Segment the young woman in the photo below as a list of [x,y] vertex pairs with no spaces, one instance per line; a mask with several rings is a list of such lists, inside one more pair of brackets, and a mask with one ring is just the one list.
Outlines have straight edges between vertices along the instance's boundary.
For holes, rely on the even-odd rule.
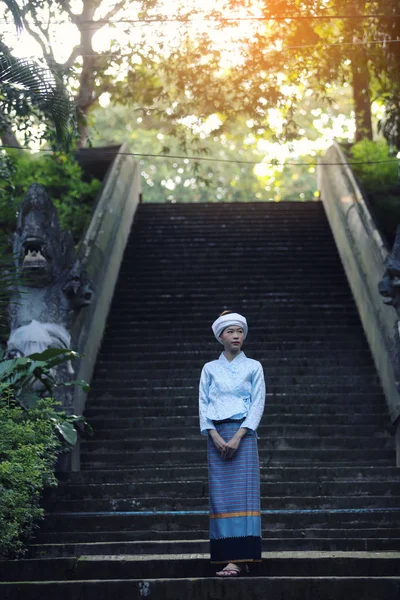
[[201,433],[208,436],[208,453],[210,512],[210,542],[211,562],[225,564],[224,568],[215,574],[221,577],[236,577],[248,569],[248,562],[261,562],[260,475],[256,431],[263,413],[265,398],[265,386],[262,366],[259,362],[248,358],[241,350],[248,331],[246,318],[237,313],[225,312],[211,325],[216,338],[225,348],[218,359],[205,364],[202,371],[199,389],[199,412]]

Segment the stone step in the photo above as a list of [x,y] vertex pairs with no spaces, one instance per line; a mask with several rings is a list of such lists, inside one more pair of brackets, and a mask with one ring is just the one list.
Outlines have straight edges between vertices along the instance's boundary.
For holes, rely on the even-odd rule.
[[[125,285],[131,286],[134,277],[138,277],[138,286],[144,288],[144,282],[151,282],[151,274],[158,276],[163,285],[157,287],[157,293],[175,292],[171,281],[187,279],[188,285],[186,292],[207,294],[209,299],[214,292],[219,299],[223,295],[218,285],[223,279],[225,274],[225,284],[235,290],[229,278],[237,272],[245,286],[254,281],[261,286],[262,290],[270,290],[274,291],[289,290],[300,287],[310,295],[318,281],[324,282],[329,293],[335,291],[335,282],[342,294],[348,294],[342,266],[336,258],[332,258],[328,255],[323,256],[310,265],[315,256],[315,248],[301,248],[301,257],[288,262],[283,253],[264,248],[258,250],[249,244],[247,256],[227,255],[224,263],[213,260],[213,253],[219,249],[213,248],[208,255],[201,248],[199,252],[194,248],[190,248],[190,255],[187,260],[182,260],[182,249],[168,247],[169,262],[163,261],[162,255],[151,255],[151,248],[138,248],[138,252],[144,252],[146,256],[139,264],[133,265],[129,256],[126,263],[121,265],[126,275],[118,284],[120,290]],[[207,269],[215,275],[207,287],[195,287],[195,280],[198,276],[204,282],[207,278]],[[255,297],[246,295],[243,300],[251,302]],[[197,252],[202,256],[197,262],[193,257]],[[309,289],[304,283],[308,281],[313,284]],[[272,280],[276,283],[275,290],[272,286]],[[203,304],[203,310],[207,308],[207,304]],[[260,269],[264,276],[260,277]],[[136,254],[132,252],[132,258]]]
[[141,203],[140,210],[135,218],[145,217],[147,220],[150,212],[152,217],[158,215],[162,215],[163,219],[180,220],[186,215],[193,217],[194,214],[203,214],[210,218],[217,215],[237,215],[238,220],[251,214],[257,214],[262,213],[266,219],[271,217],[275,214],[283,215],[287,213],[289,216],[293,214],[303,216],[305,224],[316,213],[325,219],[324,214],[323,204],[318,200],[303,202],[289,200],[285,199],[278,203],[272,202],[261,202],[256,200],[252,201],[229,203],[216,203],[207,201],[192,203],[180,203],[168,204],[164,202],[150,203]]
[[[300,420],[306,416],[311,418],[332,416],[347,417],[351,423],[354,418],[376,415],[379,419],[387,418],[387,411],[384,406],[375,404],[367,405],[363,414],[360,407],[353,405],[321,404],[317,405],[309,404],[285,404],[270,404],[266,410],[263,419],[271,419],[274,415],[282,422],[283,417],[293,424],[299,415]],[[148,417],[170,416],[177,417],[188,416],[196,419],[196,398],[194,397],[191,406],[180,405],[176,406],[167,405],[150,407],[143,402],[136,402],[134,407],[129,408],[118,406],[117,396],[108,407],[103,405],[96,405],[93,400],[89,401],[85,414],[88,419],[111,419],[116,417],[123,418],[135,418],[136,413]],[[174,396],[179,400],[179,395]]]
[[[297,224],[294,216],[283,221],[281,215],[277,215],[276,218],[265,218],[261,215],[247,216],[243,220],[222,215],[218,218],[216,217],[192,216],[184,222],[174,223],[162,218],[155,217],[151,225],[144,220],[136,227],[135,234],[128,243],[128,250],[144,243],[153,241],[152,248],[157,249],[154,240],[164,237],[176,247],[183,246],[183,242],[195,245],[212,240],[218,247],[225,238],[232,240],[230,227],[234,227],[236,232],[235,243],[227,245],[227,253],[237,253],[242,249],[246,249],[245,243],[247,239],[252,239],[257,247],[267,247],[271,246],[279,248],[285,243],[311,243],[317,238],[324,238],[325,243],[321,245],[321,252],[327,252],[334,242],[328,223],[323,221],[320,215],[312,216],[306,224]],[[245,234],[246,239],[242,239]]]
[[[126,531],[121,530],[113,531],[85,531],[37,532],[34,540],[30,547],[30,558],[37,546],[57,545],[63,547],[64,544],[75,544],[125,541],[123,542],[142,541],[146,542],[154,540],[162,541],[189,540],[198,540],[209,541],[209,529],[167,531],[161,529],[150,531],[146,530]],[[331,543],[345,541],[352,543],[360,539],[363,543],[375,540],[393,539],[396,544],[400,536],[400,529],[399,524],[395,527],[389,527],[354,529],[342,529],[311,527],[307,529],[290,529],[262,528],[262,539],[268,543],[275,543],[278,550],[279,540],[303,540],[303,542],[317,540],[319,544],[323,540],[327,540]]]
[[[340,359],[340,342],[348,349],[356,350],[366,348],[365,343],[361,344],[360,332],[355,328],[344,328],[340,332],[339,328],[333,328],[329,331],[325,328],[316,329],[312,334],[312,322],[307,327],[301,328],[276,329],[268,331],[264,328],[257,330],[252,329],[251,336],[246,343],[245,351],[249,354],[249,348],[263,354],[267,359],[274,347],[269,345],[273,339],[275,344],[278,339],[283,350],[284,344],[296,344],[298,350],[305,349],[307,353],[307,357],[312,358],[315,353],[315,346],[306,347],[308,343],[318,343],[324,356],[335,354],[339,364],[344,359]],[[182,351],[186,350],[190,353],[195,339],[198,346],[207,348],[207,343],[211,341],[209,360],[217,359],[223,349],[214,338],[204,343],[198,332],[181,327],[181,323],[178,318],[161,327],[155,321],[152,328],[144,326],[130,327],[125,330],[122,326],[113,325],[108,332],[109,343],[127,344],[128,349],[140,350],[142,342],[145,350],[166,348],[171,345],[171,330],[174,334],[174,348],[182,347]],[[333,351],[330,344],[338,343],[338,348]],[[322,344],[329,334],[329,344]]]
[[[208,530],[209,526],[209,510],[196,512],[190,511],[139,511],[88,513],[77,512],[73,513],[52,512],[48,514],[41,528],[42,533],[86,531],[97,532],[108,532],[123,531],[130,532],[147,530],[150,536],[151,532],[166,531],[174,532],[181,530],[189,531]],[[263,512],[262,517],[263,528],[271,529],[275,528],[277,532],[296,529],[301,530],[306,530],[318,528],[327,529],[346,529],[351,533],[351,529],[374,529],[389,528],[398,529],[400,525],[400,508],[366,509],[339,509],[293,510],[268,510]]]
[[[383,394],[377,382],[377,376],[371,374],[370,378],[345,376],[339,377],[339,381],[321,376],[300,376],[296,377],[291,375],[276,377],[267,374],[267,384],[270,393],[295,394],[316,393],[319,389],[321,394],[330,393],[341,393],[345,395],[353,393],[375,393],[379,397]],[[134,390],[142,390],[143,396],[158,391],[169,395],[178,391],[183,392],[194,389],[198,392],[198,380],[175,377],[160,379],[141,379],[137,378],[131,379],[116,378],[111,373],[109,377],[97,378],[92,387],[93,391],[108,384],[112,387],[115,394],[119,391],[123,391],[128,395]]]
[[[268,451],[285,450],[319,450],[367,450],[372,452],[394,446],[389,437],[354,436],[342,437],[334,435],[328,437],[291,437],[272,439],[259,439],[259,450],[263,458]],[[192,452],[198,450],[199,446],[205,451],[207,447],[206,440],[198,437],[193,439],[180,436],[175,438],[163,439],[156,437],[140,437],[136,434],[133,439],[101,440],[86,439],[82,441],[82,448],[84,453],[95,452],[97,456],[103,453],[124,452],[135,452],[139,454],[143,451]]]
[[[186,232],[175,234],[175,240],[169,239],[169,234],[154,234],[153,241],[147,232],[138,237],[134,245],[128,245],[122,267],[127,270],[135,271],[145,265],[154,263],[158,269],[165,265],[172,267],[182,265],[189,266],[189,258],[195,269],[204,267],[206,263],[215,266],[219,266],[225,271],[232,271],[232,258],[240,265],[245,264],[251,272],[255,272],[258,264],[264,264],[267,270],[275,269],[277,277],[281,276],[283,270],[292,270],[294,275],[300,272],[309,273],[319,269],[325,277],[331,270],[332,277],[336,277],[338,273],[343,273],[339,257],[334,251],[332,244],[325,245],[316,256],[315,249],[317,232],[314,241],[305,235],[292,240],[289,235],[287,240],[279,240],[271,236],[270,241],[265,243],[245,230],[242,234],[248,238],[243,242],[238,241],[235,247],[227,245],[225,240],[220,240],[214,235],[205,236],[203,240],[189,241]],[[140,261],[130,261],[131,257],[136,255],[142,248],[147,251],[140,256]],[[291,256],[288,247],[296,250],[295,254]],[[314,250],[314,261],[309,260],[312,250]],[[280,257],[282,269],[277,268]],[[164,243],[165,247],[158,247],[159,242]],[[281,246],[286,245],[286,254]],[[325,264],[327,269],[322,271]]]
[[[295,449],[293,443],[290,448],[283,450],[260,450],[260,463],[285,466],[291,464],[299,465],[310,464],[317,466],[332,463],[339,465],[359,464],[364,465],[372,464],[388,466],[395,463],[395,451],[384,449],[369,450],[367,445],[364,449],[356,449],[344,450],[340,448]],[[102,453],[82,451],[81,455],[83,468],[87,469],[106,468],[110,466],[141,466],[154,464],[154,449],[146,451],[138,451],[106,452]],[[184,466],[196,464],[200,462],[206,463],[206,450],[202,451],[175,451],[167,450],[163,451],[157,450],[157,461],[158,465]]]
[[[162,215],[152,214],[151,222],[144,220],[136,222],[141,227],[137,227],[138,233],[142,235],[151,234],[156,235],[163,231],[168,232],[172,237],[181,238],[175,234],[189,232],[194,240],[202,238],[207,230],[214,232],[217,237],[223,235],[232,236],[228,226],[234,226],[236,230],[248,229],[250,233],[256,231],[261,234],[263,230],[268,230],[272,237],[276,236],[279,241],[280,227],[283,233],[287,231],[292,235],[307,237],[314,235],[314,230],[323,234],[329,233],[329,241],[333,238],[326,220],[319,214],[311,215],[307,221],[302,221],[302,215],[294,210],[292,215],[285,214],[283,218],[282,213],[271,216],[261,212],[243,215],[241,220],[238,215],[226,213],[215,213],[211,215],[191,214],[187,220],[172,221]],[[243,240],[238,235],[237,240],[238,245],[242,244]],[[229,250],[234,251],[237,246],[230,245]],[[268,244],[269,235],[264,241]],[[134,236],[132,242],[137,241]],[[279,224],[279,230],[276,229]]]
[[[255,351],[270,356],[278,352],[278,358],[281,354],[285,357],[301,357],[305,356],[310,359],[317,354],[329,357],[333,353],[341,357],[343,349],[343,361],[347,358],[349,352],[357,356],[367,356],[371,360],[369,349],[364,338],[360,335],[353,341],[352,345],[343,347],[341,340],[307,338],[306,340],[287,340],[279,338],[272,339],[268,338],[263,341],[250,338],[246,341],[246,349],[249,345]],[[107,338],[107,344],[103,346],[99,355],[99,360],[116,352],[123,355],[131,353],[143,356],[149,354],[151,358],[161,351],[166,356],[170,350],[170,357],[194,356],[199,350],[198,341],[174,339],[173,348],[160,348],[156,340],[141,340],[139,345],[137,341],[127,340],[123,347],[114,344],[115,348],[111,348],[111,343]],[[222,349],[213,338],[201,343],[201,352],[207,351],[206,362],[214,357],[217,358]]]
[[213,211],[212,214],[200,213],[191,213],[187,216],[191,218],[175,220],[152,211],[151,218],[151,222],[148,214],[147,221],[144,219],[135,222],[141,225],[140,230],[144,230],[148,228],[150,232],[158,232],[160,228],[180,231],[184,231],[194,225],[197,235],[201,235],[203,228],[199,233],[198,228],[199,222],[208,227],[220,231],[225,232],[227,224],[233,224],[239,229],[249,223],[253,231],[255,227],[262,228],[271,227],[271,231],[278,234],[275,221],[278,220],[280,226],[284,230],[290,227],[293,229],[294,234],[303,232],[308,233],[315,223],[319,230],[324,229],[329,230],[326,220],[322,222],[323,215],[316,213],[310,215],[306,219],[304,214],[298,211],[294,208],[292,213],[287,212],[283,213],[270,213],[266,211],[254,211],[240,215],[229,211]]
[[[161,380],[177,378],[184,382],[189,379],[198,381],[202,365],[199,363],[195,365],[178,367],[172,362],[161,366],[162,367],[140,366],[127,361],[123,363],[116,361],[114,363],[99,365],[96,369],[96,376],[100,379],[109,379],[112,374],[112,379],[117,378],[124,380],[129,380],[134,379],[140,382],[150,378],[157,380]],[[329,378],[334,377],[340,380],[353,377],[354,369],[354,365],[326,365],[320,366],[311,364],[296,366],[289,364],[281,366],[272,366],[262,361],[267,381],[278,377],[284,381],[290,380],[295,381],[295,377],[307,378],[312,376]],[[356,366],[358,375],[366,380],[376,382],[376,375],[371,377],[371,365]]]
[[[229,227],[213,226],[201,221],[194,221],[186,227],[157,226],[150,228],[136,231],[134,242],[128,246],[128,252],[138,247],[145,248],[149,245],[153,250],[157,243],[162,241],[166,250],[171,245],[175,250],[180,248],[190,251],[200,248],[204,254],[209,249],[214,251],[211,256],[215,256],[215,250],[224,249],[227,255],[237,256],[240,252],[247,253],[250,249],[250,244],[257,248],[274,250],[278,253],[283,253],[293,248],[300,250],[319,246],[323,255],[329,253],[333,241],[328,229],[317,222],[306,229],[298,230],[294,227],[294,223],[281,227],[276,232],[276,224],[267,225],[263,224],[248,226],[237,226],[237,241],[233,247],[232,242],[232,234]],[[183,254],[179,257],[183,262],[187,257]]]
[[[308,297],[316,297],[316,292],[311,291],[318,285],[323,285],[328,298],[337,297],[347,297],[349,292],[342,276],[333,277],[323,273],[322,269],[306,276],[302,273],[292,274],[289,270],[279,277],[275,277],[272,270],[261,264],[257,264],[257,269],[262,269],[264,278],[263,282],[256,281],[257,271],[251,272],[248,267],[239,263],[235,265],[235,271],[222,277],[224,273],[219,275],[208,290],[209,300],[213,297],[217,300],[223,298],[218,283],[222,285],[236,273],[244,286],[242,298],[246,301],[250,291],[250,284],[257,284],[261,293],[288,294],[292,291],[297,294],[301,293]],[[183,281],[187,282],[186,292],[199,290],[199,283],[203,286],[210,281],[209,272],[221,271],[221,267],[203,264],[197,271],[191,262],[186,271],[182,266],[176,265],[174,269],[154,269],[152,265],[143,266],[143,271],[136,269],[131,271],[123,281],[119,291],[128,290],[148,290],[154,287],[154,280],[158,280],[157,295],[175,291],[174,282]],[[261,307],[268,307],[268,298],[262,296]],[[167,313],[174,315],[176,311],[170,311],[170,304],[165,300]],[[144,305],[138,306],[140,311],[147,316],[149,314]],[[208,305],[203,301],[203,319],[210,314],[204,310]],[[261,322],[266,322],[266,314],[259,314]],[[267,278],[274,281],[274,285],[267,283]],[[290,276],[290,285],[284,283]],[[286,316],[290,321],[291,313],[287,312]],[[156,310],[156,314],[160,313],[160,306]]]
[[[333,437],[349,437],[353,435],[357,437],[383,438],[388,440],[389,434],[381,424],[367,425],[336,425],[334,430],[331,425],[306,425],[302,424],[294,425],[287,424],[275,425],[261,425],[257,431],[261,439],[267,438],[291,438],[318,437],[322,438]],[[185,439],[191,438],[199,440],[199,427],[197,417],[181,418],[181,424],[171,427],[165,426],[161,418],[158,419],[160,425],[147,427],[141,426],[140,435],[144,437],[165,439],[178,438],[184,430]],[[126,423],[122,421],[119,428],[100,428],[95,424],[93,441],[129,440],[132,436],[132,427],[126,427]],[[193,427],[185,421],[193,420]],[[264,422],[269,422],[268,418],[264,415]],[[102,424],[107,427],[106,419]],[[94,419],[90,423],[94,427]]]
[[[326,391],[319,394],[314,389],[310,392],[292,394],[289,388],[285,393],[271,392],[266,393],[265,415],[269,418],[275,411],[280,412],[285,408],[287,412],[303,414],[304,409],[312,414],[315,406],[315,412],[319,413],[326,407],[329,413],[329,408],[335,408],[338,415],[346,413],[350,408],[354,414],[367,414],[373,410],[387,412],[382,392],[378,394],[374,392],[360,394],[356,392],[344,394]],[[192,408],[198,418],[198,385],[184,386],[167,388],[163,386],[146,390],[140,387],[131,387],[128,391],[120,390],[112,390],[104,385],[102,391],[97,387],[93,386],[89,397],[88,404],[89,408],[98,407],[99,411],[109,408],[120,410],[133,408],[148,409],[177,409],[181,408],[186,411],[187,407]],[[148,415],[143,413],[143,417]]]
[[[135,224],[140,225],[137,230],[142,231],[147,230],[157,233],[160,228],[183,231],[194,225],[198,236],[202,234],[203,228],[198,232],[198,222],[219,232],[230,234],[226,230],[227,224],[231,224],[239,229],[249,223],[253,231],[255,227],[262,228],[271,227],[271,231],[279,235],[276,228],[277,220],[283,230],[291,228],[294,234],[308,233],[315,223],[319,229],[329,230],[325,215],[320,213],[316,212],[305,217],[305,214],[293,208],[293,212],[288,211],[277,213],[271,213],[265,210],[246,212],[241,215],[230,211],[215,211],[211,213],[188,213],[188,219],[179,218],[179,220],[170,219],[168,215],[151,210],[151,216],[144,213],[142,219],[135,220]],[[238,243],[242,242],[238,238]]]
[[[320,484],[351,481],[356,485],[367,481],[371,484],[390,481],[398,481],[399,469],[394,466],[377,466],[361,465],[341,466],[332,465],[312,467],[305,466],[289,466],[283,467],[261,466],[260,471],[261,482],[302,482],[307,481],[310,485],[314,482]],[[187,467],[164,467],[158,466],[146,467],[110,469],[90,471],[84,470],[77,472],[57,474],[62,482],[67,482],[71,485],[84,484],[84,485],[120,483],[163,482],[184,482],[195,479],[207,482],[208,476],[206,464]]]
[[[105,484],[61,484],[46,494],[46,504],[76,500],[112,500],[128,498],[186,498],[204,498],[208,500],[208,485],[206,479],[196,480],[189,479],[183,482],[170,480],[162,481],[154,481]],[[328,481],[317,483],[305,481],[261,482],[261,495],[265,497],[278,498],[296,497],[313,497],[317,500],[318,496],[331,497],[333,502],[336,497],[348,496],[350,498],[357,497],[357,501],[370,498],[383,497],[390,499],[400,497],[400,480],[390,480],[377,482],[348,480],[340,482],[332,482]]]
[[[216,275],[210,282],[210,290],[215,291],[221,296],[221,292],[216,284],[221,281],[223,273],[230,275],[237,271],[246,283],[250,278],[258,280],[262,285],[267,286],[272,275],[277,282],[285,282],[284,274],[290,286],[297,282],[302,286],[306,278],[317,279],[319,275],[322,280],[326,282],[328,287],[332,287],[332,282],[337,281],[341,289],[345,289],[345,281],[343,277],[343,268],[337,257],[333,256],[330,250],[315,259],[315,245],[303,243],[299,249],[296,245],[292,246],[293,252],[298,254],[293,260],[288,260],[284,253],[277,246],[257,246],[250,237],[247,247],[239,253],[227,252],[225,243],[219,244],[214,244],[207,249],[204,244],[193,244],[185,243],[185,247],[172,245],[168,239],[160,239],[159,243],[164,245],[165,254],[154,252],[153,247],[146,243],[131,250],[126,259],[121,266],[125,273],[131,277],[135,274],[148,276],[148,270],[163,277],[162,282],[169,288],[171,281],[164,275],[169,274],[176,278],[183,274],[187,275],[188,283],[193,286],[194,276],[199,275],[205,279],[207,272],[207,266]],[[215,254],[226,252],[224,262],[215,258]],[[139,263],[130,259],[140,253],[142,257]],[[268,275],[268,279],[261,279],[259,267],[264,274]],[[169,259],[164,259],[167,253]],[[230,284],[228,276],[226,283]],[[195,254],[201,256],[196,259]],[[342,280],[338,277],[342,273]],[[119,284],[125,284],[125,280]]]
[[[175,398],[176,404],[160,401],[160,394],[147,397],[137,398],[140,394],[133,395],[130,406],[120,405],[117,394],[107,402],[106,392],[98,401],[91,397],[88,403],[87,416],[99,418],[135,417],[136,414],[140,414],[144,417],[177,417],[189,416],[193,418],[198,418],[197,404],[198,400],[192,390],[184,398],[178,393],[165,398]],[[387,413],[385,406],[378,402],[366,402],[363,412],[361,403],[354,402],[346,404],[334,402],[330,403],[326,402],[318,404],[295,402],[272,402],[267,403],[262,425],[275,415],[282,419],[281,415],[285,415],[285,419],[289,424],[299,417],[306,415],[311,418],[322,415],[330,415],[340,417],[347,416],[349,424],[353,422],[355,418],[371,415],[380,415],[383,419]],[[191,400],[189,405],[182,403]]]
[[[191,356],[186,353],[173,353],[173,358],[170,353],[160,354],[155,360],[149,351],[145,353],[137,351],[136,353],[131,352],[128,356],[121,351],[118,356],[103,357],[96,363],[96,373],[106,369],[113,370],[117,368],[122,370],[129,369],[139,371],[145,369],[149,371],[172,369],[181,372],[197,369],[208,361],[210,356],[203,352],[203,355],[195,354]],[[309,356],[303,354],[298,356],[282,357],[264,355],[262,361],[266,369],[284,369],[291,370],[297,368],[326,368],[329,372],[332,367],[332,356],[322,356],[317,352]],[[343,364],[338,363],[338,368],[357,369],[365,370],[371,368],[371,364],[368,364],[368,355],[355,356],[350,352],[342,358]]]
[[[236,257],[243,255],[252,256],[257,249],[266,254],[273,254],[281,256],[291,251],[297,251],[303,255],[307,250],[311,253],[312,249],[319,245],[321,257],[332,255],[332,240],[326,241],[328,231],[317,226],[307,231],[302,231],[298,233],[291,227],[275,232],[270,228],[262,227],[257,229],[245,227],[238,229],[237,236],[245,239],[238,239],[233,248],[231,232],[212,227],[206,229],[204,225],[197,223],[191,228],[182,229],[162,228],[155,228],[150,231],[137,231],[135,243],[128,246],[127,255],[139,248],[145,250],[149,248],[154,251],[155,245],[163,244],[163,248],[167,253],[172,248],[175,253],[181,249],[181,254],[177,255],[177,264],[188,264],[190,255],[196,257],[200,250],[202,256],[214,259],[216,255],[225,253],[225,258]],[[200,235],[196,234],[199,227],[204,228]],[[232,269],[231,265],[226,261],[225,268]],[[264,235],[264,239],[260,239]]]
[[[205,554],[209,552],[209,540],[189,540],[179,539],[181,540],[159,541],[97,542],[77,544],[43,544],[31,545],[29,549],[29,557],[34,558],[84,556],[124,555],[159,554],[169,555],[174,554]],[[287,539],[276,538],[263,538],[263,552],[292,551],[378,551],[382,552],[395,551],[400,552],[400,537],[394,538],[360,538],[334,539],[320,538],[307,539],[303,537]]]
[[[276,431],[275,435],[284,435],[293,428],[302,428],[306,435],[311,428],[317,428],[319,435],[326,435],[328,431],[332,431],[333,425],[338,432],[343,433],[348,429],[360,432],[364,427],[371,431],[385,435],[387,431],[392,432],[388,417],[385,411],[380,414],[355,414],[329,415],[329,425],[321,425],[321,416],[305,414],[277,415],[271,414],[268,408],[258,430],[262,437]],[[106,417],[91,417],[90,422],[94,430],[94,435],[107,438],[112,436],[120,430],[121,437],[126,437],[126,433],[132,434],[132,428],[139,427],[147,430],[163,428],[168,435],[169,429],[184,428],[185,434],[189,436],[194,427],[197,437],[199,432],[199,420],[198,415],[188,416],[171,416],[167,415],[159,416],[140,416],[128,418],[120,418],[110,415]],[[113,402],[110,399],[96,400],[96,406]],[[118,406],[131,403],[132,399],[118,399]],[[95,404],[95,400],[93,397],[87,405],[91,406]]]
[[[278,320],[270,320],[263,322],[258,322],[256,326],[259,331],[262,330],[264,334],[271,333],[280,333],[283,337],[286,333],[302,333],[307,334],[312,324],[314,336],[325,333],[326,335],[342,333],[360,335],[359,324],[352,319],[350,323],[344,319],[339,323],[334,319],[324,322],[322,318],[320,321],[313,322],[311,318],[293,320],[287,319],[284,324]],[[145,331],[149,334],[159,331],[166,338],[165,330],[181,322],[182,317],[182,313],[174,315],[168,316],[161,311],[159,316],[146,312],[146,318],[141,318],[140,312],[136,315],[131,313],[131,318],[114,319],[110,328],[113,332],[126,331],[126,338],[132,332],[141,331]],[[204,338],[204,330],[199,333],[199,326],[188,325],[183,328],[188,335],[197,336],[196,342],[199,343],[199,335]]]
[[[276,285],[262,286],[253,278],[249,278],[242,282],[240,298],[234,287],[232,289],[226,288],[226,277],[215,281],[216,289],[208,289],[209,301],[214,301],[212,306],[217,307],[224,304],[224,299],[229,292],[230,301],[234,306],[237,302],[245,305],[246,296],[251,294],[256,287],[258,293],[263,300],[260,304],[267,309],[271,302],[287,303],[289,309],[291,302],[297,306],[301,301],[305,305],[320,302],[320,295],[317,291],[313,291],[308,287],[303,288],[298,285],[286,286],[281,291]],[[146,295],[152,295],[157,294],[162,286],[164,292],[175,291],[181,286],[185,292],[195,291],[200,286],[206,287],[209,282],[209,276],[199,277],[190,282],[182,273],[171,281],[171,277],[157,283],[150,274],[147,281],[143,277],[139,283],[135,277],[130,280],[128,276],[124,277],[124,287],[117,291],[127,297],[135,290],[137,297],[146,291]],[[337,286],[331,289],[324,289],[324,293],[327,304],[350,302],[351,298],[348,288],[343,285],[343,287]],[[221,297],[221,289],[225,284],[225,296]],[[128,301],[120,301],[118,305],[128,305]],[[247,311],[250,320],[252,315]],[[233,277],[237,273],[231,273]]]
[[[126,299],[115,297],[115,303],[125,306],[127,314],[135,314],[137,310],[147,312],[159,311],[161,301],[165,304],[165,310],[172,315],[179,313],[184,309],[189,310],[197,317],[208,319],[213,313],[213,309],[207,305],[210,295],[207,291],[198,290],[184,292],[180,291],[160,289],[155,297],[147,293],[148,299],[145,307],[136,302],[132,312]],[[270,303],[268,317],[273,319],[289,317],[294,318],[312,318],[312,317],[329,319],[352,318],[359,322],[359,315],[355,306],[348,303],[344,303],[340,305],[321,302],[310,305],[295,305],[288,311],[287,307]],[[246,301],[246,309],[253,314],[257,314],[264,303],[264,299],[248,297]],[[260,316],[264,319],[266,315],[257,315],[257,323]],[[111,312],[110,319],[114,319],[115,315]]]
[[[101,598],[118,598],[118,600],[140,600],[151,594],[151,600],[203,600],[207,598],[229,598],[229,600],[241,600],[246,597],[255,600],[266,600],[272,598],[276,600],[303,600],[307,599],[340,600],[354,598],[369,600],[393,599],[398,597],[400,586],[400,577],[375,577],[366,575],[362,577],[338,577],[334,576],[316,577],[279,577],[273,576],[240,578],[235,581],[222,581],[214,577],[206,578],[181,578],[171,579],[165,578],[129,579],[87,580],[33,581],[29,583],[0,583],[0,593],[3,600],[34,600],[53,597],[59,600],[97,600]],[[154,569],[152,576],[157,573],[157,565],[152,565]]]
[[[72,513],[80,511],[87,512],[118,512],[141,511],[207,511],[209,506],[208,496],[190,498],[185,495],[178,497],[165,494],[164,496],[148,497],[140,497],[136,495],[126,498],[97,498],[70,500],[58,498],[55,502],[45,502],[45,508],[49,511],[54,510]],[[352,510],[377,508],[381,509],[396,508],[400,506],[400,496],[353,496],[349,495],[339,496],[285,496],[261,496],[261,510],[302,510],[325,509],[348,509]]]
[[[215,572],[216,567],[210,565],[204,554],[190,555],[130,555],[126,554],[111,556],[91,556],[39,559],[25,559],[17,561],[0,562],[0,581],[49,581],[49,573],[52,580],[129,579],[135,578],[145,581],[157,573],[157,579],[188,577],[207,577]],[[338,552],[331,555],[317,552],[297,553],[293,552],[291,556],[284,553],[263,553],[264,561],[252,569],[260,575],[272,574],[276,577],[288,576],[292,577],[344,577],[348,576],[355,577],[397,577],[400,561],[398,552],[377,553],[361,552]]]
[[[262,341],[255,339],[252,331],[252,336],[246,340],[246,348],[250,346],[253,353],[256,352],[258,356],[262,356],[268,365],[277,366],[289,365],[298,363],[305,364],[315,360],[317,365],[329,364],[333,354],[339,365],[364,363],[372,364],[372,358],[368,347],[360,336],[354,339],[352,345],[341,348],[340,341],[331,339],[325,341],[316,339],[290,340],[269,337]],[[126,350],[115,348],[117,355],[108,351],[108,346],[104,348],[99,356],[100,365],[110,360],[117,363],[121,361],[120,356],[125,357],[125,362],[133,356],[138,363],[159,364],[161,368],[165,363],[174,363],[177,367],[188,364],[202,365],[211,360],[218,358],[222,350],[222,346],[218,344],[214,338],[205,340],[202,335],[201,343],[195,338],[184,340],[177,339],[169,353],[167,347],[160,347],[155,339],[142,339],[139,345],[137,340],[127,340],[127,346]]]
[[[279,390],[271,390],[267,380],[266,407],[286,405],[292,409],[292,405],[330,405],[334,404],[339,411],[339,406],[347,407],[353,405],[355,409],[357,405],[369,407],[376,405],[382,408],[384,404],[384,396],[382,390],[370,389],[364,393],[356,389],[345,394],[338,390],[319,389],[314,386],[302,391],[292,390],[292,386],[284,386]],[[115,390],[109,391],[95,381],[91,388],[91,395],[95,398],[103,399],[108,398],[111,402],[115,402],[119,399],[131,399],[139,396],[141,405],[150,407],[161,406],[159,407],[176,406],[178,398],[183,404],[184,400],[192,399],[197,409],[198,397],[198,379],[190,385],[178,386],[171,388],[165,386],[151,387],[151,393],[147,394],[149,386],[145,388],[131,384],[129,392],[124,395],[121,390]]]

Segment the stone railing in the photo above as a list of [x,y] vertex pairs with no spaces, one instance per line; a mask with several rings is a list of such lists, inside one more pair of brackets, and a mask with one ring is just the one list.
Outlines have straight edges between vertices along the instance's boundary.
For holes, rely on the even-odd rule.
[[383,299],[378,290],[378,285],[385,271],[385,260],[389,252],[378,230],[360,189],[341,149],[335,142],[329,149],[318,166],[318,185],[322,200],[360,316],[386,398],[391,422],[397,426],[396,435],[396,444],[397,462],[400,466],[400,429],[398,425],[400,413],[400,395],[397,389],[392,361],[393,335],[397,319],[394,309],[383,304]]
[[[79,255],[93,282],[94,296],[92,303],[78,315],[72,329],[73,347],[82,357],[75,368],[76,379],[82,379],[90,383],[102,338],[120,267],[135,212],[140,201],[141,193],[139,164],[129,156],[118,154],[110,168],[90,224],[80,247]],[[81,415],[85,409],[86,395],[80,387],[75,388],[73,413]],[[80,470],[80,451],[79,443],[72,453],[70,469],[74,471]],[[127,149],[122,146],[119,151],[122,153]]]

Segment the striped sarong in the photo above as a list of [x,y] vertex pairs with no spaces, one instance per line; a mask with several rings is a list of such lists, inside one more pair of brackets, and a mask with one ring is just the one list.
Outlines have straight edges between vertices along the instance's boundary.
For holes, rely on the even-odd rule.
[[[257,436],[255,432],[248,432],[243,438],[239,448],[232,459],[223,460],[209,436],[208,443],[209,490],[210,500],[210,546],[211,562],[215,563],[242,562],[261,562],[261,526],[260,503],[260,475],[257,442]],[[241,422],[223,422],[215,425],[218,432],[227,443],[241,426]]]

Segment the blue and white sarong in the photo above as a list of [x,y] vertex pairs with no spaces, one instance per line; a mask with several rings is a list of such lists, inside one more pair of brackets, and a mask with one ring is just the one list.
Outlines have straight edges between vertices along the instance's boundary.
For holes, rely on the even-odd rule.
[[[215,563],[244,562],[261,562],[261,524],[260,501],[260,475],[257,442],[257,436],[255,432],[249,431],[242,439],[239,448],[231,459],[223,459],[209,436],[208,443],[209,492],[210,498],[210,546],[211,562]],[[214,422],[219,435],[227,442],[231,439],[242,424],[237,421],[228,421],[222,423]]]

